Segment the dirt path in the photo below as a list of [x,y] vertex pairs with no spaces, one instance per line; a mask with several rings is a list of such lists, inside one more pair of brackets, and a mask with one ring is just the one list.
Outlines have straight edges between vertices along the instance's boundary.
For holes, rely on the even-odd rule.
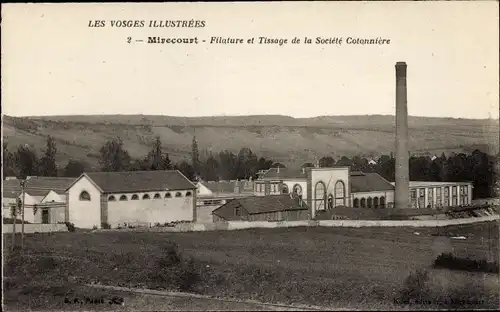
[[106,290],[119,291],[127,293],[139,294],[141,296],[134,296],[129,300],[125,299],[124,307],[128,310],[144,309],[149,310],[182,310],[186,311],[199,310],[233,310],[256,311],[268,310],[279,311],[327,311],[331,309],[325,307],[298,305],[270,304],[249,300],[239,300],[224,298],[215,298],[201,295],[185,293],[165,291],[158,291],[146,289],[138,289],[110,286],[89,284],[85,286]]

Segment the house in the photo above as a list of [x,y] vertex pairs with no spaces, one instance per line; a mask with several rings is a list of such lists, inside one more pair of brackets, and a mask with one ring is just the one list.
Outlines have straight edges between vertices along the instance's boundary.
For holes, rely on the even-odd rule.
[[45,224],[62,222],[66,222],[66,204],[67,200],[65,192],[67,188],[76,178],[56,177],[49,177],[31,176],[26,178],[24,197],[22,193],[21,180],[15,179],[4,180],[2,201],[4,216],[11,216],[10,206],[16,203],[17,198],[24,201],[24,208],[25,206],[24,217],[25,221],[32,223],[41,223]]
[[225,204],[213,211],[213,218],[214,222],[227,221],[285,221],[307,220],[309,217],[309,210],[298,197],[292,194],[281,194],[279,195],[261,196],[238,198],[229,201]]
[[113,227],[125,224],[136,223],[152,225],[158,223],[162,224],[175,221],[196,221],[196,207],[197,187],[178,170],[168,170],[166,171],[140,171],[118,172],[92,172],[84,173],[67,189],[68,199],[68,220],[77,227],[84,228],[102,227],[106,225]]
[[202,223],[209,223],[213,222],[212,212],[232,199],[253,196],[253,185],[252,181],[235,181],[200,181],[196,183],[197,189],[197,197],[196,210],[197,222]]

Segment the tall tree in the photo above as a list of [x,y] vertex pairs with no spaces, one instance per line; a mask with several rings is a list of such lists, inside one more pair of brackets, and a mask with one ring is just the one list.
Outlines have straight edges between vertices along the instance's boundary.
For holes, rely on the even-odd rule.
[[84,162],[79,161],[75,160],[69,160],[66,166],[64,167],[63,174],[66,177],[79,177],[82,173],[86,171],[89,166]]
[[192,167],[195,175],[199,175],[200,174],[200,170],[199,155],[198,144],[195,136],[193,136],[192,145]]
[[157,136],[151,151],[147,154],[148,169],[153,170],[168,170],[172,169],[171,162],[167,153],[162,153],[162,146],[160,138]]
[[112,140],[107,142],[106,142],[100,150],[101,157],[100,158],[101,170],[111,172],[123,171],[128,170],[130,167],[131,158],[128,152],[123,148],[123,142],[120,138],[116,138]]
[[20,145],[15,155],[15,160],[19,169],[19,175],[21,179],[25,179],[28,176],[34,176],[38,175],[38,159],[35,151],[29,148],[28,144],[24,145],[24,146]]
[[48,176],[55,177],[58,175],[58,171],[55,158],[57,151],[56,144],[54,138],[49,135],[46,142],[46,148],[44,152],[44,156],[40,160],[40,167],[39,171],[40,175],[44,176]]

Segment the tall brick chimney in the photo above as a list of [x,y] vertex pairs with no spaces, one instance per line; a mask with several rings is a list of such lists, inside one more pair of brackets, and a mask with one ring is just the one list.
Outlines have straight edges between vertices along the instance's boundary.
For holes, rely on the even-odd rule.
[[395,66],[396,72],[396,145],[395,166],[395,208],[400,209],[410,208],[409,197],[409,168],[408,127],[407,91],[407,66],[405,62],[397,62]]

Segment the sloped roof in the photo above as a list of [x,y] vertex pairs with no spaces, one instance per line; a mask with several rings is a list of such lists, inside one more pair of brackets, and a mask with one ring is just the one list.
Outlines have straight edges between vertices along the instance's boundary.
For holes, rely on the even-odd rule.
[[262,179],[304,179],[307,177],[305,172],[302,172],[302,170],[295,170],[287,168],[270,168],[266,173],[261,176]]
[[394,190],[394,186],[388,181],[376,173],[352,172],[350,176],[351,190],[352,193],[361,192],[386,191]]
[[[29,195],[43,197],[51,191],[53,191],[59,194],[64,194],[66,189],[76,180],[75,178],[59,177],[40,177],[31,177],[26,180],[25,190]],[[17,197],[21,192],[20,180],[16,179],[17,180],[7,180],[3,181],[3,196],[8,197]]]
[[224,210],[228,208],[233,209],[239,207],[243,208],[250,214],[258,214],[279,211],[302,210],[307,210],[307,207],[301,207],[297,199],[290,197],[290,194],[282,194],[278,195],[262,196],[240,198],[231,200],[212,212],[216,215],[218,210]]
[[90,172],[84,174],[88,177],[105,193],[126,193],[152,191],[196,189],[196,186],[192,183],[181,173],[177,170],[167,170],[165,171],[139,171],[117,172]]

